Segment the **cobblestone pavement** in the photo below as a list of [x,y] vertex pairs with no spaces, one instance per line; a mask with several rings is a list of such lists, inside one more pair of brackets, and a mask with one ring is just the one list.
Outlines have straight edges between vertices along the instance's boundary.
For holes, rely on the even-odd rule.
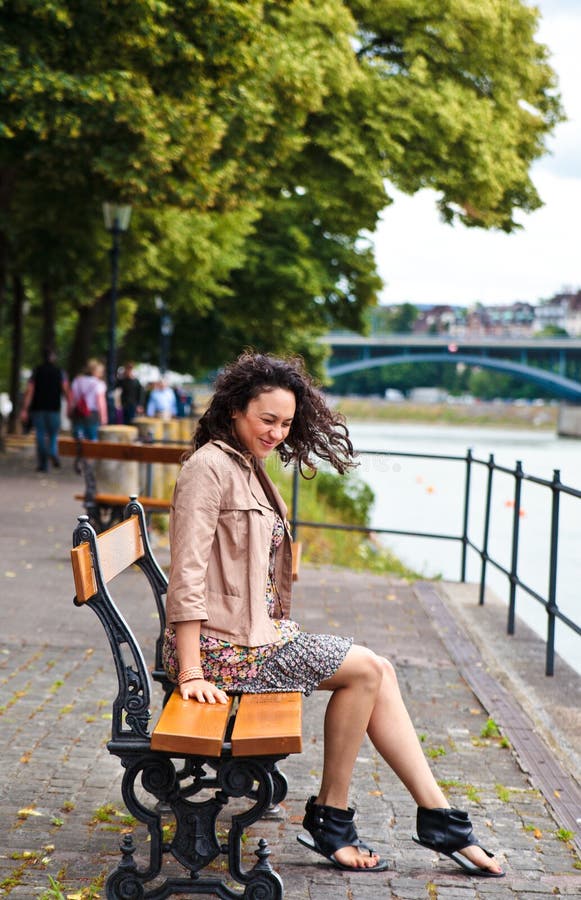
[[[326,697],[317,695],[305,701],[304,752],[283,762],[290,789],[279,815],[254,825],[245,850],[250,856],[260,835],[269,839],[274,867],[282,874],[288,900],[373,900],[383,898],[457,900],[581,896],[581,867],[574,844],[555,818],[548,801],[519,764],[510,746],[487,725],[489,714],[470,688],[441,635],[440,625],[414,586],[382,577],[334,569],[303,567],[295,593],[294,615],[307,629],[347,634],[390,657],[396,665],[405,699],[434,771],[455,805],[468,809],[482,842],[498,854],[507,871],[506,879],[468,879],[449,861],[413,844],[415,809],[412,799],[366,741],[356,763],[352,794],[362,838],[373,843],[392,865],[385,873],[360,875],[338,872],[296,842],[305,800],[317,788],[322,756],[321,727]],[[47,476],[36,475],[29,451],[11,451],[0,458],[1,511],[0,532],[0,804],[0,897],[82,899],[104,897],[103,878],[117,863],[120,836],[131,824],[125,819],[120,790],[121,766],[106,750],[110,721],[110,706],[116,683],[102,629],[91,610],[74,608],[68,553],[79,507],[73,496],[80,483],[68,464]],[[125,596],[129,611],[139,612],[141,575],[132,571],[120,577],[119,595]],[[580,684],[559,666],[551,690],[570,696]],[[151,645],[149,611],[142,612],[139,637]],[[544,713],[550,715],[551,696],[547,693]],[[49,892],[50,878],[63,890]],[[167,550],[160,548],[160,562],[167,562]],[[494,668],[487,662],[482,664],[494,677]]]

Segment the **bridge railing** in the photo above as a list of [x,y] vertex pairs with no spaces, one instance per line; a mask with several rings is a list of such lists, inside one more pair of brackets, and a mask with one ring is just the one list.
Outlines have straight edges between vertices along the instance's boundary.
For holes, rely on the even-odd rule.
[[[462,471],[463,489],[458,494],[462,523],[460,533],[435,532],[420,530],[414,531],[375,526],[345,525],[334,523],[302,520],[299,516],[300,502],[300,478],[296,467],[294,471],[290,521],[293,537],[297,538],[299,529],[304,527],[357,532],[378,535],[393,535],[455,542],[460,545],[460,582],[466,582],[468,550],[474,551],[480,561],[479,604],[484,605],[488,573],[491,567],[507,578],[509,592],[508,603],[507,630],[509,634],[515,634],[517,588],[521,590],[536,601],[546,612],[546,637],[545,674],[554,675],[555,657],[555,630],[557,620],[579,636],[581,627],[559,608],[557,594],[561,497],[566,496],[581,499],[581,491],[561,483],[559,470],[554,470],[552,480],[544,479],[524,472],[521,461],[517,461],[514,468],[499,465],[492,454],[486,459],[478,459],[469,448],[464,456],[368,450],[357,451],[360,457],[382,457],[416,459],[457,463]],[[521,547],[522,489],[525,483],[539,487],[548,492],[543,508],[550,517],[547,593],[543,594],[520,577]],[[511,506],[512,514],[509,565],[504,564],[490,553],[491,519],[493,488],[496,474],[508,475],[513,481]],[[475,491],[473,474],[478,468],[485,473],[484,501],[482,507],[482,520],[478,523],[483,531],[479,542],[471,536],[477,528],[471,515]]]

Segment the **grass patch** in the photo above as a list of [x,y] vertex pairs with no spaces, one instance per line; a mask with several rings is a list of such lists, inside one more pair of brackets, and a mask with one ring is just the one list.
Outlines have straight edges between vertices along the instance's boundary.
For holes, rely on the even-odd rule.
[[556,406],[545,406],[540,410],[531,406],[517,406],[513,404],[498,405],[484,402],[480,402],[467,406],[440,403],[432,404],[422,404],[410,402],[398,403],[389,403],[375,398],[355,397],[338,397],[335,408],[345,416],[348,422],[366,421],[371,422],[421,422],[438,424],[517,428],[541,430],[554,430],[557,420],[558,410]]
[[489,718],[479,734],[483,738],[496,738],[500,737],[500,732],[498,726],[492,718]]
[[560,828],[554,833],[558,840],[565,842],[571,841],[575,833],[572,831],[564,828]]
[[426,749],[425,753],[429,758],[434,759],[440,756],[446,755],[446,750],[442,745],[437,747],[431,747]]
[[498,797],[501,801],[506,803],[510,801],[511,795],[510,790],[501,784],[496,784],[496,792]]

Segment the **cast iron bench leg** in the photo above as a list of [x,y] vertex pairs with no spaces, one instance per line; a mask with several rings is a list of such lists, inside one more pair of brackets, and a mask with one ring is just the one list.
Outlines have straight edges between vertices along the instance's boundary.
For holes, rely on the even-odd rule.
[[[267,842],[261,838],[255,854],[259,861],[249,870],[242,868],[242,840],[245,829],[261,818],[276,796],[282,797],[281,774],[276,767],[277,757],[234,758],[221,760],[216,768],[216,777],[209,780],[219,787],[214,796],[202,802],[189,799],[208,784],[204,767],[206,760],[202,757],[187,759],[194,783],[183,783],[172,759],[163,754],[145,750],[119,754],[125,770],[122,786],[123,799],[130,813],[146,825],[150,836],[149,866],[139,870],[134,859],[135,847],[132,836],[126,835],[121,843],[122,860],[107,880],[106,893],[108,900],[146,899],[161,900],[175,893],[190,895],[206,893],[225,898],[243,898],[247,900],[281,900],[284,894],[282,880],[267,860],[270,853]],[[216,820],[230,798],[247,798],[250,793],[254,802],[248,809],[232,816],[226,844],[220,844],[216,832]],[[221,878],[202,874],[202,870],[221,854],[228,854],[230,876],[242,889],[229,888]],[[160,883],[164,854],[170,854],[190,872],[190,878],[168,878]],[[169,842],[163,840],[161,810],[170,810],[175,820],[175,833]],[[161,806],[146,807],[136,796],[135,785],[139,776],[143,787]],[[147,887],[155,879],[156,886]]]

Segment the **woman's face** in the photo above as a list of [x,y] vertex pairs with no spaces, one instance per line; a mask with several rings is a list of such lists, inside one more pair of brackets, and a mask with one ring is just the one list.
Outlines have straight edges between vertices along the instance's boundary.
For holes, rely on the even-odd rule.
[[232,415],[234,432],[239,442],[254,456],[260,459],[265,459],[288,435],[296,407],[295,397],[292,391],[281,388],[276,388],[270,391],[265,391],[249,402],[247,408],[243,411],[235,411]]

